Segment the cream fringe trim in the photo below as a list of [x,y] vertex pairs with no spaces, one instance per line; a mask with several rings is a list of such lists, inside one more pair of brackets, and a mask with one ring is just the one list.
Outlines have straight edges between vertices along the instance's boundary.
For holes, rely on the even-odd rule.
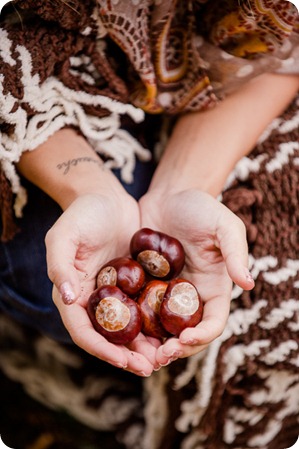
[[[21,186],[20,179],[14,166],[19,160],[22,153],[27,150],[33,150],[39,145],[43,143],[54,133],[63,127],[72,125],[78,128],[97,152],[109,158],[108,167],[120,169],[122,180],[127,183],[132,183],[136,157],[144,161],[151,159],[151,153],[145,149],[125,130],[120,129],[120,115],[127,114],[137,123],[142,121],[144,117],[144,112],[128,104],[124,104],[102,95],[94,96],[82,91],[74,91],[63,85],[60,81],[53,77],[48,78],[44,83],[40,84],[38,74],[32,75],[32,65],[30,53],[24,46],[17,46],[17,58],[20,65],[21,81],[24,87],[24,96],[21,101],[9,93],[4,95],[3,88],[4,76],[0,74],[0,122],[9,124],[14,126],[15,132],[11,135],[0,133],[0,157],[4,171],[12,186],[12,191],[16,194],[15,209],[16,216],[21,216],[23,207],[27,201],[25,189]],[[0,54],[3,59],[13,67],[17,61],[12,58],[10,41],[1,29]],[[106,109],[111,113],[108,117],[100,118],[86,114],[83,107],[87,105],[97,106]],[[35,116],[28,121],[27,113],[22,107],[22,103],[27,103],[36,112]],[[16,104],[20,106],[13,112]]]

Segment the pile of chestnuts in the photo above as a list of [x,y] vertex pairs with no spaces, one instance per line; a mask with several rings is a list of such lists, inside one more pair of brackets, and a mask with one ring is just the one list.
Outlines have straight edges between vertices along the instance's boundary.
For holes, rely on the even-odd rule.
[[131,257],[119,257],[112,260],[101,267],[97,276],[97,287],[88,300],[87,311],[90,319],[95,329],[109,341],[116,344],[126,344],[132,341],[141,331],[146,335],[160,339],[178,336],[183,329],[196,326],[202,320],[203,302],[195,286],[187,280],[179,277],[185,263],[185,253],[182,244],[175,238],[163,233],[147,228],[143,228],[136,232],[131,239],[130,246]]

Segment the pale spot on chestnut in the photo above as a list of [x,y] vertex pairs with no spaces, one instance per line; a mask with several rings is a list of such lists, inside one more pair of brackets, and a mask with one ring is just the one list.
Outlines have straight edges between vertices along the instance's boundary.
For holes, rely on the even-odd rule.
[[152,250],[144,250],[137,255],[137,260],[149,274],[156,277],[163,278],[167,276],[170,271],[170,265],[166,258],[164,257],[156,251]]
[[111,266],[107,266],[103,268],[102,268],[99,273],[97,277],[97,287],[100,287],[104,285],[110,285],[115,286],[117,282],[117,272],[115,268]]
[[133,297],[138,294],[141,289],[144,285],[145,279],[145,274],[144,270],[139,262],[129,257],[118,257],[111,260],[101,267],[97,277],[97,287],[105,286],[106,285],[117,286],[126,294]]
[[192,315],[196,312],[199,307],[199,303],[198,294],[194,286],[187,282],[181,282],[173,287],[171,291],[170,297],[168,301],[168,306],[171,312],[181,315],[187,316]]
[[106,330],[112,332],[120,331],[126,327],[130,321],[131,314],[129,308],[123,303],[115,297],[106,297],[100,301],[96,308],[95,315],[97,322]]
[[195,286],[190,282],[182,278],[177,278],[170,281],[164,295],[164,298],[161,304],[160,311],[160,319],[163,326],[168,332],[174,335],[179,335],[184,328],[197,326],[196,325],[201,321],[203,312],[203,302]]
[[153,311],[157,314],[159,314],[162,301],[163,301],[165,291],[167,287],[168,286],[162,287],[157,286],[154,290],[149,296],[148,299],[148,304]]
[[90,296],[87,305],[87,313],[95,330],[112,343],[119,344],[126,344],[134,340],[140,331],[142,326],[140,309],[137,303],[116,286],[106,285],[96,289]]
[[164,294],[167,288],[167,282],[160,280],[153,280],[149,281],[139,295],[137,300],[140,307],[142,320],[142,330],[145,335],[151,336],[157,338],[162,339],[169,336],[168,332],[164,329],[160,321],[160,310],[161,304],[164,298]]
[[185,263],[185,254],[184,249],[180,241],[173,237],[158,231],[147,228],[142,228],[134,234],[130,242],[130,252],[133,258],[134,259],[140,262],[146,272],[159,279],[168,280],[174,278],[179,275],[183,268]]

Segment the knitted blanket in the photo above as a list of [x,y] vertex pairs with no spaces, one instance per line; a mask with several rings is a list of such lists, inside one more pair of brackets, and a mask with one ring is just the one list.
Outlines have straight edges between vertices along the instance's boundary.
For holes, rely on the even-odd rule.
[[194,0],[187,2],[168,0],[161,2],[74,0],[15,0],[5,7],[0,19],[0,209],[3,225],[2,240],[9,240],[15,233],[14,216],[20,217],[27,198],[15,166],[24,151],[32,151],[60,129],[68,126],[75,127],[104,159],[107,167],[120,169],[122,180],[127,183],[132,182],[136,158],[145,161],[151,156],[141,143],[122,127],[124,118],[139,123],[144,119],[144,112],[175,115],[185,112],[205,110],[261,73],[272,72],[289,74],[299,72],[299,18],[297,9],[291,2],[283,0],[250,0],[243,2],[236,0]]
[[254,151],[239,162],[228,180],[221,200],[245,221],[250,249],[250,268],[256,283],[254,291],[246,292],[234,287],[230,316],[223,334],[209,346],[206,351],[186,359],[177,361],[155,373],[149,379],[141,379],[92,359],[75,348],[63,346],[11,322],[4,316],[0,316],[1,348],[0,367],[7,376],[23,385],[28,394],[52,408],[65,410],[79,421],[95,429],[114,430],[122,442],[131,449],[283,449],[293,445],[299,434],[299,255],[298,234],[299,210],[298,206],[299,142],[299,96],[282,116],[273,121],[261,137]]

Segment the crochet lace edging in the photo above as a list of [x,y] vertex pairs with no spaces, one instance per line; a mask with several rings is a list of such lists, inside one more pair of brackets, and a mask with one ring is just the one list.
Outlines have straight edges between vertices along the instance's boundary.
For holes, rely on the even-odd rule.
[[[0,121],[14,127],[13,134],[0,133],[0,158],[3,170],[11,185],[15,198],[14,210],[17,217],[21,217],[23,207],[26,203],[26,191],[21,185],[15,166],[24,151],[31,151],[43,143],[58,130],[68,126],[76,126],[97,152],[108,159],[106,165],[110,168],[119,168],[123,182],[131,183],[133,179],[133,172],[135,165],[136,157],[145,161],[150,159],[151,153],[140,145],[128,132],[120,128],[120,116],[127,114],[137,123],[142,121],[144,117],[143,111],[129,104],[125,104],[102,95],[92,95],[82,91],[75,91],[68,88],[56,78],[50,77],[41,84],[38,74],[32,74],[32,65],[30,53],[24,46],[17,46],[18,60],[20,64],[21,81],[24,89],[24,94],[21,100],[16,98],[10,93],[4,93],[4,76],[0,74]],[[108,110],[110,115],[102,118],[89,115],[84,110],[84,106],[94,106]],[[13,66],[17,62],[10,57],[8,47],[6,45],[5,58],[6,62]],[[22,105],[26,104],[37,113],[28,120],[28,115]]]

